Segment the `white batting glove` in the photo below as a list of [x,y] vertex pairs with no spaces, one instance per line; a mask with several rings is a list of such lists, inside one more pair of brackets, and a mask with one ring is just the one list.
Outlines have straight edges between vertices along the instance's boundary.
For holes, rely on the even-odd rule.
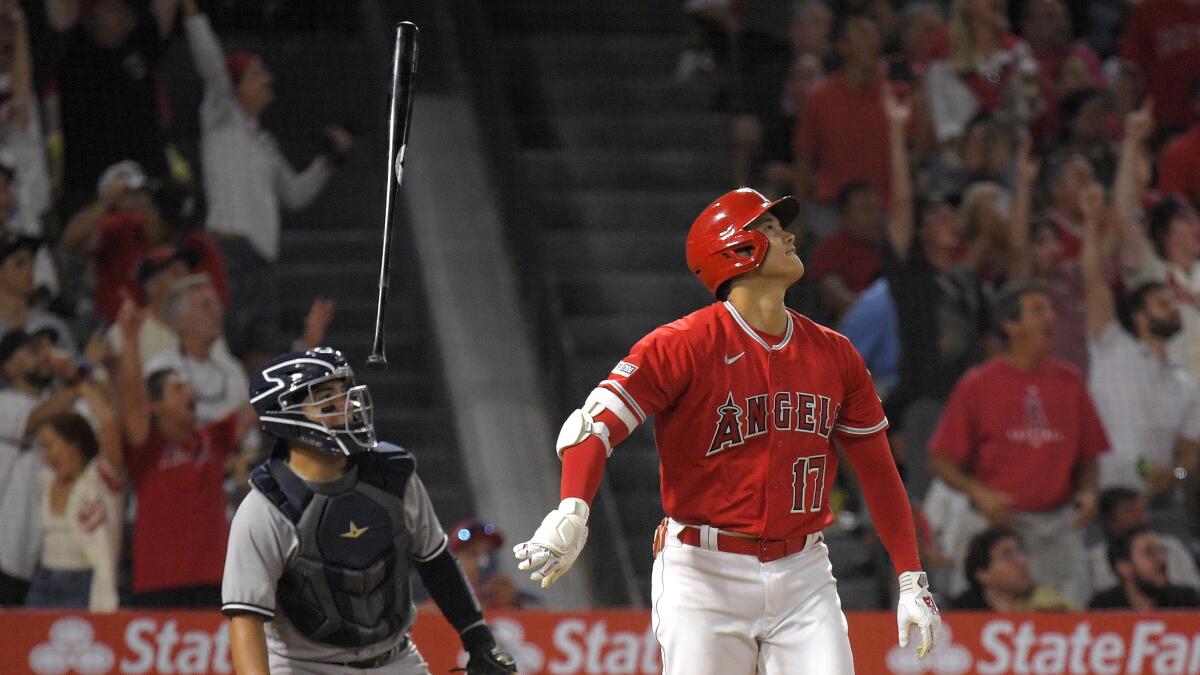
[[586,525],[590,510],[587,503],[577,498],[567,498],[562,501],[556,510],[549,512],[530,540],[516,545],[513,549],[516,558],[521,561],[517,568],[523,571],[532,570],[530,577],[534,581],[540,581],[542,589],[548,587],[572,566],[585,544],[588,536],[588,529]]
[[900,647],[904,648],[908,646],[909,630],[914,624],[919,630],[920,638],[916,653],[919,658],[923,658],[933,650],[942,624],[939,611],[928,589],[928,581],[925,573],[909,571],[899,575],[899,598],[897,614]]

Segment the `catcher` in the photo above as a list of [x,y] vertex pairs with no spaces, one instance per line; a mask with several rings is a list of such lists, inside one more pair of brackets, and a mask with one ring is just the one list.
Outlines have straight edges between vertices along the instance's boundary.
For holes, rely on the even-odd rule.
[[386,673],[400,675],[429,675],[428,666],[407,635],[416,618],[408,577],[414,565],[442,613],[458,632],[468,656],[467,675],[516,673],[514,658],[498,650],[477,601],[453,555],[410,454],[397,446],[375,441],[370,397],[365,385],[355,385],[354,373],[339,351],[327,347],[277,357],[253,377],[249,395],[265,432],[275,441],[272,457],[251,472],[252,490],[237,510],[231,528],[222,587],[222,611],[231,618],[229,632],[234,667],[243,675],[274,673]]

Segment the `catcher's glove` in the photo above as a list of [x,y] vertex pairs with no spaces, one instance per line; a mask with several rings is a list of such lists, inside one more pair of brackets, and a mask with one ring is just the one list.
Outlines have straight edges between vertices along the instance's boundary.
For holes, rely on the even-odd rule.
[[518,672],[514,658],[507,653],[494,648],[487,651],[476,651],[471,653],[466,667],[452,670],[452,672],[464,672],[468,675],[501,675]]

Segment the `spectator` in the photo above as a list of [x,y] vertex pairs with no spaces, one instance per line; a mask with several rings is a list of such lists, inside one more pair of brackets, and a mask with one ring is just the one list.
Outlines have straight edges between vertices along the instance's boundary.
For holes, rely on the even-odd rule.
[[886,278],[879,278],[858,296],[855,302],[843,316],[839,329],[852,343],[862,356],[872,377],[878,395],[885,400],[896,384],[900,357],[900,342],[895,305]]
[[932,61],[945,58],[947,53],[948,39],[945,19],[937,4],[930,2],[918,1],[905,4],[901,17],[900,57],[906,69],[915,78],[919,79]]
[[5,234],[0,236],[0,333],[16,329],[32,332],[45,328],[55,331],[64,348],[71,353],[76,352],[76,345],[66,324],[60,317],[32,304],[31,299],[34,288],[34,257],[42,243],[40,239],[21,235]]
[[1101,187],[1094,185],[1080,198],[1086,232],[1081,257],[1085,290],[1085,311],[1090,363],[1089,388],[1102,418],[1113,449],[1101,462],[1100,486],[1122,485],[1143,488],[1154,506],[1171,501],[1177,466],[1192,474],[1197,470],[1197,453],[1200,449],[1200,388],[1192,377],[1168,357],[1166,342],[1183,328],[1179,311],[1172,289],[1159,282],[1144,282],[1127,293],[1119,309],[1103,272],[1105,261],[1112,258],[1112,234],[1099,230],[1105,204]]
[[1145,281],[1163,282],[1175,296],[1182,323],[1181,331],[1167,343],[1170,357],[1196,380],[1200,382],[1200,214],[1184,199],[1171,195],[1160,199],[1150,210],[1146,230],[1137,228],[1124,247],[1126,254],[1136,261],[1135,267],[1126,270],[1126,279],[1133,285]]
[[1099,187],[1093,168],[1087,158],[1079,154],[1062,154],[1046,162],[1043,167],[1043,177],[1049,199],[1049,206],[1043,214],[1058,229],[1063,248],[1063,257],[1068,261],[1080,256],[1083,214],[1080,205],[1080,196],[1092,186]]
[[40,237],[43,233],[41,218],[50,206],[50,185],[45,156],[45,145],[32,80],[32,68],[26,18],[19,4],[14,0],[0,3],[0,102],[0,153],[9,171],[16,203],[6,205],[4,217],[13,222],[5,228]]
[[202,427],[197,420],[195,395],[181,373],[164,369],[143,377],[137,339],[146,311],[126,300],[118,318],[125,340],[120,357],[117,381],[121,404],[123,455],[138,502],[133,535],[133,580],[134,604],[147,607],[219,607],[220,587],[227,537],[226,500],[222,485],[225,460],[235,451],[254,420],[253,414],[243,409]]
[[331,175],[335,166],[344,160],[352,145],[351,136],[341,127],[327,127],[328,150],[314,160],[304,172],[297,174],[280,152],[272,135],[260,127],[259,118],[274,98],[270,73],[258,56],[244,51],[225,58],[206,16],[198,12],[195,0],[184,0],[185,26],[193,60],[204,82],[204,97],[201,109],[202,156],[208,204],[208,229],[215,234],[230,276],[230,291],[225,334],[234,355],[244,360],[250,370],[278,350],[279,294],[275,263],[279,253],[280,205],[295,210],[310,204]]
[[1190,87],[1191,97],[1192,124],[1186,132],[1171,140],[1163,149],[1159,158],[1157,188],[1164,192],[1174,192],[1184,195],[1195,204],[1200,204],[1200,75],[1193,79]]
[[500,556],[504,535],[493,523],[468,519],[455,524],[449,531],[448,547],[458,560],[468,581],[484,610],[513,609],[537,605],[537,600],[533,595],[520,591],[502,571]]
[[1032,279],[1044,287],[1051,296],[1055,312],[1050,354],[1073,365],[1086,375],[1089,370],[1084,313],[1084,298],[1082,274],[1078,260],[1063,260],[1060,231],[1045,219],[1038,219],[1030,225],[1027,245],[1022,241],[1016,253],[1019,271],[1013,278],[1017,280]]
[[1010,217],[1011,213],[1011,196],[999,185],[988,180],[971,184],[965,192],[959,214],[962,221],[964,237],[969,242],[964,261],[990,289],[997,289],[1006,281],[1013,258]]
[[41,475],[41,559],[25,604],[35,607],[79,607],[95,612],[114,611],[118,607],[117,568],[123,519],[124,490],[123,486],[119,428],[113,410],[106,400],[108,394],[93,383],[84,381],[79,389],[98,428],[94,432],[88,420],[76,413],[61,413],[47,420],[35,433],[48,468]]
[[[930,444],[929,469],[953,489],[965,494],[976,511],[968,515],[975,525],[962,528],[964,539],[992,524],[1017,526],[1032,557],[1035,577],[1055,588],[1079,608],[1089,598],[1082,527],[1096,514],[1097,457],[1108,448],[1107,439],[1082,377],[1072,366],[1048,356],[1054,312],[1048,292],[1036,284],[1026,284],[1006,289],[997,299],[994,309],[1005,352],[966,373],[956,386]],[[963,554],[966,540],[951,548],[951,554]]]
[[167,170],[160,113],[159,66],[166,54],[167,40],[176,20],[179,0],[156,0],[150,3],[125,0],[47,0],[46,8],[49,27],[62,35],[62,57],[55,67],[64,147],[63,178],[67,208],[79,208],[107,166],[128,158],[148,168],[153,175],[164,176]]
[[[79,380],[80,370],[76,362],[59,352],[39,348],[33,337],[20,330],[13,330],[0,337],[0,372],[3,376],[3,385],[0,389],[0,515],[0,597],[0,605],[22,605],[39,558],[40,532],[39,508],[40,498],[38,475],[43,466],[38,453],[29,450],[29,434],[53,416],[70,411],[79,394],[74,384]],[[56,375],[64,380],[66,385],[57,388],[53,386]]]
[[794,139],[797,121],[802,114],[808,93],[825,75],[820,60],[808,53],[796,58],[789,68],[780,103],[775,114],[762,121],[761,150],[757,157],[761,170],[762,181],[770,192],[779,193],[787,192],[794,185],[797,178],[794,155]]
[[846,185],[838,196],[838,205],[840,224],[838,231],[818,244],[810,258],[808,273],[814,283],[818,284],[822,305],[831,324],[836,323],[855,302],[859,296],[881,273],[881,246],[883,234],[884,211],[880,194],[868,183],[854,182]]
[[[972,270],[958,261],[963,242],[953,195],[928,194],[914,207],[904,134],[912,109],[889,96],[884,99],[888,111],[893,202],[888,227],[888,245],[884,253],[884,269],[899,320],[901,352],[898,384],[887,400],[888,416],[904,429],[910,453],[923,452],[928,432],[932,430],[941,405],[960,375],[982,358],[981,340],[987,325],[987,312],[981,284]],[[910,421],[912,404],[921,403],[920,413]],[[909,468],[924,466],[919,454],[914,456]],[[921,485],[921,478],[905,477]]]
[[167,371],[178,373],[189,386],[194,396],[197,421],[202,426],[219,420],[248,404],[249,381],[241,365],[224,349],[218,347],[222,332],[223,309],[211,282],[206,274],[192,274],[176,280],[168,290],[164,305],[164,317],[177,339],[178,349],[164,351],[149,359],[144,373]]
[[1039,141],[1047,141],[1059,132],[1060,114],[1059,106],[1072,92],[1063,86],[1073,87],[1075,78],[1071,77],[1071,70],[1082,69],[1084,86],[1097,87],[1103,83],[1100,60],[1090,48],[1081,41],[1072,41],[1073,33],[1070,14],[1062,0],[1032,0],[1023,5],[1021,36],[1028,45],[1037,67],[1036,80],[1044,108],[1035,125],[1035,132]]
[[[1190,99],[1189,85],[1200,75],[1200,41],[1193,37],[1200,32],[1200,6],[1188,0],[1153,0],[1134,4],[1125,26],[1119,52],[1125,66],[1125,77],[1135,82],[1132,91],[1144,91],[1146,96],[1154,101],[1154,118],[1159,130],[1169,133],[1184,129],[1193,122],[1194,113]],[[1131,98],[1121,110],[1129,111],[1135,98]]]
[[[1108,560],[1109,543],[1127,534],[1135,528],[1151,526],[1151,517],[1143,496],[1135,490],[1123,487],[1114,487],[1103,490],[1099,497],[1100,522],[1103,528],[1105,540],[1092,545],[1088,551],[1090,574],[1093,588],[1107,589],[1120,584]],[[1200,588],[1200,575],[1193,554],[1185,543],[1176,536],[1160,533],[1159,537],[1166,555],[1168,580],[1172,585]]]
[[[144,372],[152,372],[146,367],[149,362],[162,353],[179,351],[179,340],[169,323],[167,308],[169,292],[175,283],[192,273],[197,258],[191,251],[166,244],[150,250],[137,266],[137,281],[147,312],[138,336],[139,347]],[[115,352],[119,353],[123,340],[120,325],[115,323],[108,332],[109,343]]]
[[[24,217],[25,214],[19,203],[14,187],[16,183],[16,167],[5,165],[0,159],[0,235],[35,236],[41,232],[41,223],[36,221],[30,222]],[[57,269],[49,246],[43,245],[38,247],[33,260],[34,294],[48,299],[58,296],[61,289]]]
[[993,526],[971,538],[964,563],[964,573],[971,588],[952,601],[953,608],[960,610],[985,610],[1003,614],[1034,611],[1067,611],[1072,609],[1071,603],[1053,588],[1035,583],[1030,571],[1029,558],[1016,531],[1005,526]]
[[813,200],[805,220],[806,226],[819,237],[830,236],[837,228],[836,200],[846,186],[855,182],[866,182],[887,199],[889,182],[887,121],[880,100],[887,82],[882,71],[880,34],[875,22],[867,15],[853,14],[841,18],[835,26],[834,43],[841,61],[840,67],[826,77],[809,92],[796,132],[795,154],[799,182],[795,194]]
[[[819,77],[824,71],[824,62],[828,53],[832,14],[822,0],[806,0],[793,5],[766,0],[746,3],[743,18],[744,25],[737,38],[737,75],[731,133],[733,149],[733,177],[736,184],[748,184],[763,164],[790,158],[796,118],[801,114],[804,99],[815,78],[809,77],[815,65]],[[776,149],[775,144],[782,140],[787,142],[786,149]]]
[[1108,93],[1096,88],[1086,88],[1063,96],[1059,108],[1061,119],[1061,134],[1051,156],[1082,156],[1089,162],[1097,179],[1106,186],[1113,184],[1117,166],[1117,157],[1113,150],[1109,124],[1111,109]]
[[1037,66],[1027,45],[1009,32],[1003,3],[986,0],[954,0],[949,27],[949,58],[932,62],[927,69],[924,81],[934,132],[940,143],[961,136],[970,120],[981,112],[992,112],[1001,123],[1010,128],[1020,128],[1033,116],[1033,102],[1036,92]]
[[209,273],[225,305],[230,299],[224,261],[213,240],[202,232],[193,232],[177,237],[175,232],[188,207],[177,186],[164,186],[149,178],[141,166],[129,159],[106,168],[97,186],[98,199],[73,215],[62,237],[61,246],[78,257],[90,259],[95,285],[95,310],[106,323],[113,324],[120,304],[126,295],[141,300],[136,274],[139,263],[152,248],[175,241],[195,258],[194,269]]
[[1148,526],[1136,526],[1126,534],[1115,539],[1109,545],[1108,558],[1109,564],[1119,580],[1119,584],[1094,596],[1088,606],[1092,609],[1131,609],[1144,612],[1164,609],[1200,607],[1200,594],[1194,588],[1170,584],[1167,574],[1167,552],[1158,533]]
[[953,143],[947,143],[937,156],[929,172],[927,191],[948,194],[962,194],[970,184],[980,181],[991,181],[1009,188],[1014,187],[1012,172],[1013,155],[1010,136],[1000,124],[989,114],[983,113],[968,123],[965,133]]

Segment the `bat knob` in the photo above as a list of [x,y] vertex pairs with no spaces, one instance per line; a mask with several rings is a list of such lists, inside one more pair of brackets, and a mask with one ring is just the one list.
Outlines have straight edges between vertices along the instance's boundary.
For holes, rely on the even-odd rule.
[[366,361],[366,366],[368,370],[377,371],[383,371],[387,369],[388,365],[386,357],[378,354],[371,354]]

